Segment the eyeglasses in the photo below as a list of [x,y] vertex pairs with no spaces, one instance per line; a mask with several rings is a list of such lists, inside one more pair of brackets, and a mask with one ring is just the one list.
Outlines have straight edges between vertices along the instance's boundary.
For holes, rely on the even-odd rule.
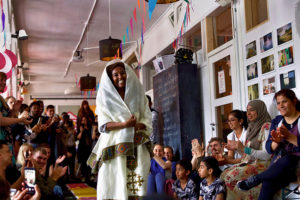
[[229,119],[225,122],[227,123],[231,123],[237,120],[235,119]]

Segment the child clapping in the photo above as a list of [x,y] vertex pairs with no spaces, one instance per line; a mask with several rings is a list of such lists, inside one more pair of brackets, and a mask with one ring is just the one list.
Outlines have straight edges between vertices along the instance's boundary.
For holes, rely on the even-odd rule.
[[175,199],[188,200],[197,200],[197,194],[195,190],[196,186],[194,182],[189,178],[189,176],[192,170],[192,166],[190,162],[186,160],[181,160],[177,162],[176,167],[176,174],[177,180],[173,183],[172,188],[174,193],[173,195]]
[[225,186],[223,181],[219,179],[219,177],[222,171],[220,170],[218,162],[214,157],[205,157],[200,161],[200,165],[198,169],[199,176],[205,179],[201,182],[200,187],[200,193],[199,200],[224,200],[226,191]]

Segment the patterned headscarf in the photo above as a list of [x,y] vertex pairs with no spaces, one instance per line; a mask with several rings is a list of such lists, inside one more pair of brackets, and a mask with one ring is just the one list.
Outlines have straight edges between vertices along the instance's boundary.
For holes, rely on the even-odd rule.
[[266,106],[264,102],[260,100],[253,100],[248,103],[257,113],[257,118],[253,121],[248,121],[248,126],[246,138],[247,138],[247,141],[250,141],[250,147],[255,149],[258,150],[260,146],[260,142],[258,142],[258,139],[259,133],[264,123],[272,121],[271,120],[271,118],[267,110]]

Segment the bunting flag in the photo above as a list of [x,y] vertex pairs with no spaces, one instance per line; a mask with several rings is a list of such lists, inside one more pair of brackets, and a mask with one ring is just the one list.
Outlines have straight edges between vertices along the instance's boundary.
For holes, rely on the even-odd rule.
[[136,13],[136,9],[135,7],[133,13],[135,22],[137,23]]
[[126,29],[127,37],[128,42],[129,40],[129,30],[128,25]]
[[144,21],[144,15],[142,16],[142,20],[143,32],[147,31],[146,30],[146,29]]
[[142,44],[144,44],[143,33],[143,26],[142,24],[141,31],[141,40]]
[[132,36],[133,38],[133,21],[131,17],[130,19],[130,25]]
[[149,0],[149,5],[148,3],[149,9],[149,20],[151,20],[151,17],[156,5],[157,1],[158,0]]
[[126,37],[127,36],[123,35],[123,44],[127,43],[126,42]]
[[2,21],[2,33],[4,31],[5,27],[5,14],[3,8],[3,4],[2,0],[1,1],[1,9],[2,13],[1,17]]
[[120,50],[122,54],[122,51],[123,47],[121,46],[123,46],[121,42],[120,45]]
[[117,58],[120,58],[120,49],[118,47],[117,54]]
[[144,13],[146,13],[146,5],[145,0],[143,0],[143,5]]
[[140,9],[140,0],[137,0],[138,6]]

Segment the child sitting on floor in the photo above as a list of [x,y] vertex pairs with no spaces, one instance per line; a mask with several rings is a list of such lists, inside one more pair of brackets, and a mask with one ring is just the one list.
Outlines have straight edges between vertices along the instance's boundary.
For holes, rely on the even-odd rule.
[[174,193],[173,195],[175,199],[188,200],[197,200],[198,198],[197,194],[195,190],[196,186],[192,179],[189,178],[189,176],[192,170],[192,166],[190,162],[186,160],[181,160],[177,162],[176,167],[176,174],[177,180],[173,183],[172,188]]
[[214,157],[208,156],[210,157],[205,157],[201,159],[200,164],[198,171],[200,177],[205,179],[201,182],[200,187],[200,193],[199,200],[222,200],[226,199],[226,191],[225,186],[223,181],[219,179],[219,177],[222,171],[220,170],[218,162]]

